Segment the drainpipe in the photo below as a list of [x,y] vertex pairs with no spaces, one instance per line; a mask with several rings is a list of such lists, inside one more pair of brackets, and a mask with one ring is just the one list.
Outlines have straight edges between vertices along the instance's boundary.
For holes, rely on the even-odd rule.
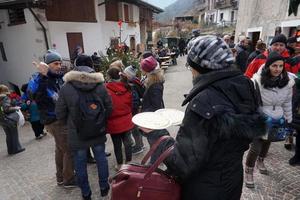
[[49,49],[49,45],[47,35],[45,26],[43,25],[38,17],[34,12],[32,9],[32,8],[29,7],[28,2],[27,3],[27,7],[30,11],[36,20],[37,20],[41,27],[43,32],[46,45],[47,50]]

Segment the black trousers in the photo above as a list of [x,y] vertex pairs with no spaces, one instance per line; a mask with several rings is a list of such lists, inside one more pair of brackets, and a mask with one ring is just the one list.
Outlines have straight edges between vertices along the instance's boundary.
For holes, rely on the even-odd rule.
[[114,151],[116,159],[118,164],[123,164],[122,144],[122,143],[124,144],[125,152],[126,162],[130,162],[132,159],[132,146],[131,131],[127,131],[129,132],[126,132],[118,134],[112,134],[111,136],[114,148]]
[[12,154],[16,153],[23,148],[20,143],[18,133],[18,128],[16,123],[10,122],[9,123],[3,124],[2,125],[3,128],[6,135],[6,139],[7,149],[8,154]]
[[38,137],[43,134],[44,130],[43,132],[44,128],[44,125],[40,123],[42,122],[38,121],[33,121],[35,122],[30,122],[36,138],[37,137]]
[[297,130],[296,141],[296,145],[295,152],[296,156],[300,159],[300,130]]

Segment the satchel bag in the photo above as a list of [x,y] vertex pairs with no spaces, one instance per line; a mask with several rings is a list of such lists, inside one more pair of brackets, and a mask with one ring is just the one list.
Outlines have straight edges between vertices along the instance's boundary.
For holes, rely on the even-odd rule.
[[122,165],[120,169],[117,173],[111,180],[112,192],[111,196],[111,200],[180,200],[180,196],[181,190],[179,184],[169,175],[158,167],[170,154],[174,148],[173,146],[170,147],[165,151],[160,156],[153,165],[144,165],[162,141],[170,138],[170,136],[163,136],[153,145],[140,164],[128,164]]

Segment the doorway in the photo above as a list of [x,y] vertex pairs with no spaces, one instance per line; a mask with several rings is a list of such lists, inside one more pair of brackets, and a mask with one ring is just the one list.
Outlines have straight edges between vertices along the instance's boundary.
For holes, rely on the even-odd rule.
[[76,48],[80,47],[82,48],[82,52],[84,52],[84,48],[83,41],[82,33],[80,32],[78,33],[66,33],[68,45],[69,51],[69,55],[71,60],[73,59],[76,53]]
[[135,52],[136,41],[135,40],[135,36],[131,36],[130,39],[130,51]]
[[260,38],[260,31],[256,31],[258,32],[249,32],[248,35],[251,39],[252,40],[252,44],[255,50],[255,47],[257,43],[257,42]]

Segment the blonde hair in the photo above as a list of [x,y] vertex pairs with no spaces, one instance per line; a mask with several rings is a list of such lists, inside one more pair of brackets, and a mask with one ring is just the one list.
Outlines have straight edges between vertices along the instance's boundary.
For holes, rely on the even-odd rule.
[[121,60],[118,60],[114,61],[114,62],[110,64],[109,68],[118,68],[122,71],[123,71],[124,65]]
[[148,88],[152,85],[156,83],[163,83],[164,81],[164,76],[162,70],[158,69],[156,73],[146,73],[147,77],[145,81],[145,86]]
[[0,95],[6,94],[4,95],[6,95],[10,93],[9,89],[6,85],[2,84],[0,86]]

